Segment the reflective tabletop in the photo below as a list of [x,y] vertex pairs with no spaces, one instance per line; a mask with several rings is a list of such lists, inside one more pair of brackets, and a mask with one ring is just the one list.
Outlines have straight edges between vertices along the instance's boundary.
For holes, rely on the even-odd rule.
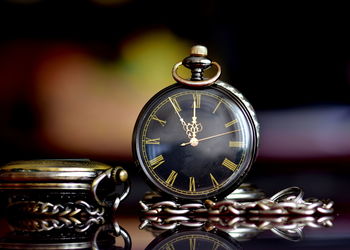
[[218,249],[275,249],[290,248],[307,249],[311,248],[318,249],[348,249],[349,245],[350,221],[350,216],[347,214],[341,214],[336,217],[331,226],[322,228],[304,227],[299,231],[292,230],[278,231],[276,228],[268,230],[250,229],[244,226],[233,229],[213,229],[180,227],[171,230],[139,229],[140,222],[138,216],[117,216],[112,220],[108,221],[103,225],[91,227],[88,231],[78,232],[73,229],[53,229],[49,231],[32,232],[24,231],[19,231],[5,219],[1,219],[1,249],[123,249]]
[[[336,192],[329,192],[328,196],[318,190],[314,192],[307,187],[315,181],[319,183],[325,177],[321,175],[308,176],[303,174],[298,182],[289,179],[285,176],[279,176],[284,182],[276,182],[274,186],[267,180],[250,179],[270,196],[289,184],[304,187],[305,197],[316,196],[321,199],[330,199],[334,201],[334,211],[324,216],[320,214],[315,215],[283,216],[270,215],[258,216],[239,216],[230,214],[226,216],[204,215],[198,217],[194,216],[187,218],[183,215],[172,215],[172,219],[166,222],[177,222],[165,224],[165,220],[160,221],[163,227],[157,226],[157,218],[147,215],[148,223],[145,223],[145,214],[141,212],[144,208],[139,201],[143,199],[145,192],[148,188],[138,176],[132,176],[132,188],[131,193],[127,199],[121,203],[116,213],[101,220],[83,218],[80,222],[77,218],[54,218],[54,219],[62,222],[65,226],[54,226],[52,218],[21,218],[21,216],[9,216],[7,211],[2,212],[0,231],[0,243],[1,249],[154,249],[279,249],[287,248],[294,249],[349,249],[350,243],[350,216],[348,200],[345,194],[337,191],[344,189],[346,185],[346,178],[337,177],[338,183],[334,184]],[[331,179],[332,175],[326,177]]]

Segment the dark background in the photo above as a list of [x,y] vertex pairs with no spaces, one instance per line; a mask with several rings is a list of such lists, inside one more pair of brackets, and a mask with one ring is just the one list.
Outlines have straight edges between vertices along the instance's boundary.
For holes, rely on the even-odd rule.
[[[337,199],[343,204],[349,201],[342,191],[347,189],[350,158],[350,115],[349,40],[348,36],[349,20],[345,6],[333,4],[261,4],[212,1],[50,1],[7,1],[0,2],[0,87],[0,130],[1,164],[13,160],[45,158],[89,158],[112,164],[123,163],[141,186],[143,181],[137,179],[128,143],[123,151],[103,153],[103,147],[95,153],[93,147],[87,150],[57,144],[42,133],[43,114],[39,111],[42,103],[37,102],[36,90],[38,85],[36,75],[38,61],[45,60],[41,52],[46,51],[58,44],[72,45],[99,62],[106,64],[120,60],[122,47],[131,39],[137,40],[139,35],[149,31],[165,30],[188,45],[187,52],[193,44],[202,44],[207,46],[212,59],[223,65],[222,80],[227,81],[243,92],[255,108],[262,126],[260,154],[253,168],[250,179],[271,193],[290,185],[299,185],[312,195],[319,195]],[[116,105],[116,110],[131,108]],[[106,113],[106,121],[114,114]],[[90,121],[81,120],[82,126]],[[94,140],[86,140],[93,146]],[[135,190],[134,200],[139,196]],[[153,63],[153,58],[149,58],[149,64]],[[77,140],[72,133],[72,141]],[[131,95],[136,89],[130,89]],[[129,119],[135,119],[136,113]],[[138,84],[142,85],[142,78]]]
[[[221,79],[235,86],[246,96],[256,110],[261,126],[260,153],[247,179],[262,189],[269,195],[289,186],[298,186],[305,190],[305,197],[332,198],[335,202],[336,213],[335,227],[330,230],[308,231],[309,238],[298,246],[306,248],[316,246],[346,248],[348,241],[348,228],[350,145],[350,101],[349,18],[348,9],[342,4],[293,2],[263,3],[228,1],[182,1],[97,0],[83,1],[5,0],[0,3],[0,164],[15,160],[55,158],[88,158],[113,165],[121,164],[128,170],[133,184],[131,194],[118,210],[122,214],[136,214],[139,208],[137,203],[147,188],[134,165],[131,154],[131,143],[132,127],[143,104],[160,89],[172,83],[170,67],[187,55],[191,45],[200,44],[208,47],[210,57],[221,64],[223,73]],[[253,248],[264,246],[277,248],[285,247],[294,248],[296,243],[277,242],[275,238],[262,237],[258,243],[249,242],[244,245]],[[138,234],[136,218],[131,226],[128,217],[122,217],[122,222],[129,223],[129,234]]]
[[324,103],[349,104],[348,94],[350,89],[349,78],[347,71],[349,55],[348,44],[348,29],[349,21],[345,7],[326,4],[304,5],[291,4],[277,5],[260,4],[243,6],[235,3],[226,3],[218,1],[125,1],[109,4],[97,4],[109,1],[33,1],[27,1],[34,3],[18,4],[23,1],[1,1],[1,41],[34,40],[40,42],[48,42],[65,41],[77,43],[89,49],[91,53],[103,60],[113,60],[119,56],[115,47],[129,35],[142,30],[158,28],[168,28],[177,36],[197,44],[203,44],[215,52],[216,59],[225,63],[225,78],[244,92],[258,110],[295,107],[305,105]]

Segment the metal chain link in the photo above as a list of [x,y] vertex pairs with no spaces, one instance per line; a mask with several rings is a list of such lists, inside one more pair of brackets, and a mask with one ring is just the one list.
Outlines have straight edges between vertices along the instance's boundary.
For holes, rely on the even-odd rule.
[[48,231],[54,229],[69,228],[73,228],[78,232],[82,232],[88,230],[93,225],[99,225],[105,222],[104,216],[106,210],[102,207],[95,207],[82,200],[74,202],[69,202],[65,204],[53,204],[48,202],[34,201],[22,201],[11,204],[8,208],[9,214],[10,212],[11,223],[14,227],[21,230],[33,232]]
[[[112,207],[113,211],[117,211],[121,201],[125,199],[128,195],[130,191],[130,181],[128,178],[128,174],[126,170],[125,170],[120,166],[113,168],[107,170],[98,176],[94,179],[91,185],[91,192],[95,200],[100,206],[107,207]],[[114,201],[108,201],[103,199],[101,200],[97,194],[97,191],[100,184],[104,179],[109,179],[113,180],[116,184],[123,184],[123,189],[121,193],[115,195]]]
[[57,218],[34,218],[22,219],[9,222],[14,228],[16,230],[30,232],[37,232],[50,231],[54,229],[73,228],[77,232],[84,232],[89,229],[93,225],[99,225],[104,224],[105,221],[103,217],[91,218],[87,220],[83,221],[73,217],[68,218],[61,217]]
[[207,231],[216,228],[226,231],[230,231],[244,228],[248,229],[265,230],[273,230],[277,233],[284,230],[301,230],[304,226],[315,227],[319,227],[332,226],[333,217],[331,216],[334,211],[333,207],[334,203],[329,200],[321,200],[313,198],[303,199],[303,191],[297,187],[292,187],[283,190],[268,199],[263,199],[256,201],[242,202],[238,202],[234,200],[224,200],[216,202],[210,200],[185,203],[181,203],[173,201],[162,201],[154,203],[149,203],[152,200],[140,201],[140,205],[143,207],[140,228],[151,227],[162,230],[174,229],[178,226],[193,227],[205,227]]
[[220,215],[302,215],[307,216],[321,214],[332,214],[334,202],[330,200],[321,200],[314,198],[303,199],[303,191],[297,187],[292,187],[283,190],[269,198],[263,199],[257,201],[243,202],[238,202],[234,200],[224,200],[216,202],[211,200],[201,201],[196,201],[188,203],[180,203],[173,201],[162,201],[154,203],[148,203],[148,201],[140,201],[140,205],[143,207],[142,213],[146,215],[186,215],[197,214]]

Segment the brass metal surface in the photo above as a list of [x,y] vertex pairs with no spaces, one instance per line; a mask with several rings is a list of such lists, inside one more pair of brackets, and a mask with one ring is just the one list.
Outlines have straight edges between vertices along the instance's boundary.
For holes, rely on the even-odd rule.
[[20,190],[37,189],[54,190],[52,189],[67,190],[89,190],[91,189],[91,185],[86,183],[0,183],[0,189],[7,190]]
[[127,181],[128,177],[128,175],[127,171],[123,170],[121,170],[119,174],[119,177],[122,182],[123,182]]
[[111,167],[111,166],[101,163],[88,160],[80,160],[82,161],[76,160],[30,160],[28,161],[17,161],[11,162],[1,167],[1,171],[39,171],[62,172],[89,172],[97,170],[105,170]]
[[208,51],[206,47],[201,45],[196,45],[192,47],[191,50],[191,55],[203,56],[207,56],[208,55]]
[[211,62],[211,64],[216,66],[217,70],[217,73],[212,77],[208,79],[204,80],[195,81],[189,80],[184,79],[177,74],[177,71],[178,67],[182,65],[184,63],[180,62],[176,64],[175,64],[172,71],[172,75],[175,81],[190,86],[208,86],[215,83],[216,79],[217,81],[221,74],[221,68],[219,64],[215,62]]
[[104,171],[113,167],[102,163],[86,160],[32,160],[28,161],[17,161],[8,163],[0,168],[0,181],[7,182],[26,182],[26,185],[31,185],[28,183],[43,182],[87,182],[91,181]]

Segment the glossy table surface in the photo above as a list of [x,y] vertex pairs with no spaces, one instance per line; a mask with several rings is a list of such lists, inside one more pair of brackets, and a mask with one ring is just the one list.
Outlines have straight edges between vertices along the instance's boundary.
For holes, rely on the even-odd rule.
[[[131,249],[187,249],[191,250],[198,249],[319,249],[350,249],[350,212],[347,192],[348,180],[346,176],[327,174],[300,174],[291,179],[288,175],[278,173],[273,176],[263,176],[259,174],[257,179],[253,176],[250,180],[266,192],[268,197],[286,187],[293,185],[303,187],[306,197],[329,198],[334,201],[334,212],[323,221],[312,217],[301,219],[297,231],[295,227],[299,224],[294,223],[291,228],[285,227],[283,232],[269,225],[270,221],[256,223],[257,228],[253,229],[243,222],[236,224],[232,222],[235,217],[230,217],[231,224],[206,224],[201,227],[180,226],[173,229],[163,230],[150,227],[139,229],[140,225],[141,209],[139,202],[148,188],[140,176],[132,175],[132,189],[128,198],[121,203],[115,215],[107,219],[103,225],[94,225],[84,232],[78,232],[73,227],[69,229],[55,229],[32,233],[16,230],[20,224],[13,223],[13,218],[10,222],[4,214],[0,221],[0,240],[2,249],[119,249],[126,245],[123,237],[129,236],[132,245]],[[320,223],[304,223],[308,221],[318,222]],[[279,182],[273,182],[276,178]],[[290,219],[296,221],[296,217]],[[123,232],[119,231],[119,225]],[[226,222],[230,220],[221,220]]]
[[[299,236],[286,238],[273,232],[273,230],[253,230],[250,232],[237,229],[225,230],[230,233],[224,233],[220,230],[207,231],[200,228],[178,228],[174,230],[153,231],[145,230],[140,230],[138,227],[140,223],[137,216],[117,216],[116,220],[121,227],[129,234],[132,244],[132,249],[175,249],[280,249],[285,248],[308,249],[349,249],[350,243],[350,216],[347,214],[341,214],[336,216],[332,227],[311,228],[306,226],[302,230],[302,237]],[[22,234],[18,232],[14,234],[7,221],[3,219],[1,222],[1,242],[10,242],[10,244],[0,246],[8,246],[4,249],[62,249],[64,246],[67,249],[92,249],[93,243],[99,227],[87,231],[89,234],[76,232],[72,230],[71,238],[64,237],[62,233],[59,229],[53,229],[50,233],[46,232],[36,233],[32,234],[28,233]],[[125,245],[121,235],[112,241],[107,241],[96,239],[95,242],[100,249],[114,249],[115,246],[123,247]],[[78,248],[77,243],[83,244],[87,247]],[[54,237],[62,237],[61,241]],[[29,239],[33,239],[24,241],[24,238]],[[40,233],[43,237],[40,239]]]

